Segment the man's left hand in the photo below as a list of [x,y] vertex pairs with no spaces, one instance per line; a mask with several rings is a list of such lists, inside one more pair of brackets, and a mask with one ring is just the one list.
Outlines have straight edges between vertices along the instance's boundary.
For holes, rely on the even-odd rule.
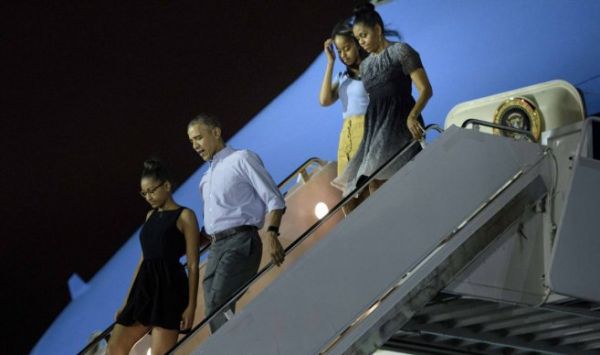
[[285,257],[285,253],[283,248],[279,240],[276,232],[268,232],[269,237],[270,241],[270,253],[272,260],[275,265],[280,266],[283,262]]

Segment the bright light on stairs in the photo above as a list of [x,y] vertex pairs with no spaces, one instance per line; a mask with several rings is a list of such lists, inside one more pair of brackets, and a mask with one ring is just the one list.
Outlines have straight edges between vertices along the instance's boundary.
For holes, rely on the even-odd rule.
[[327,205],[323,202],[318,202],[315,207],[314,211],[316,216],[318,219],[322,219],[325,215],[326,216],[329,211],[329,209]]

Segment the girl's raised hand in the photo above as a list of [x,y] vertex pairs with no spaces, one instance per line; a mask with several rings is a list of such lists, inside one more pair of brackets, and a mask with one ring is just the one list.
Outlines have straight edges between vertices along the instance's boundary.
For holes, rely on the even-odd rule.
[[329,62],[330,61],[331,62],[335,60],[335,51],[333,47],[333,40],[331,39],[327,39],[324,43],[324,51]]

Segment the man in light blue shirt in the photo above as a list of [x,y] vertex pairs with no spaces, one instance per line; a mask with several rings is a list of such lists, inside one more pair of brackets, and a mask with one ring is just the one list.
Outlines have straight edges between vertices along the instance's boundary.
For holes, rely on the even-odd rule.
[[[236,150],[224,144],[220,121],[214,116],[207,114],[201,114],[188,123],[188,137],[194,149],[210,166],[201,179],[199,186],[204,204],[204,229],[211,239],[211,249],[203,282],[206,313],[207,317],[221,307],[234,293],[257,273],[262,253],[262,244],[257,231],[268,221],[267,238],[273,263],[280,266],[284,259],[284,251],[278,239],[280,222],[285,208],[285,203],[279,190],[256,153],[246,150]],[[216,331],[234,311],[234,303],[228,310],[214,317],[210,324],[212,332]]]

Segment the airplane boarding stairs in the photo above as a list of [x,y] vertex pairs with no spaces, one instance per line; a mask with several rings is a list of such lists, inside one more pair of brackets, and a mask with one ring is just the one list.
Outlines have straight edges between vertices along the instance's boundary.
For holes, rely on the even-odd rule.
[[178,344],[172,354],[268,354],[369,353],[380,347],[405,323],[443,289],[483,251],[502,232],[534,215],[535,208],[545,197],[551,182],[548,150],[543,146],[502,137],[451,127],[346,218],[333,227],[326,237],[307,251],[275,279],[216,333],[206,338],[207,322],[203,321],[200,327]]
[[[200,322],[168,353],[183,354],[307,354],[369,353],[379,348],[422,353],[527,354],[600,353],[600,244],[600,220],[596,215],[600,205],[600,118],[584,119],[583,105],[575,89],[565,82],[554,81],[464,103],[454,108],[446,121],[446,130],[345,219],[340,209],[348,200],[329,184],[335,176],[335,163],[311,158],[283,181],[294,185],[284,192],[288,211],[282,220],[280,240],[286,249],[286,260],[280,268],[269,264],[268,246],[265,250],[259,274],[228,301],[236,303],[237,313],[212,336],[206,326],[213,315],[204,315],[201,285],[195,319]],[[532,131],[500,125],[493,118],[498,106],[512,102],[510,98],[525,93],[543,109],[541,138]],[[99,342],[110,335],[111,327],[79,353],[87,355],[100,351]],[[133,355],[146,354],[150,343],[146,336],[131,350]],[[471,125],[474,130],[461,129],[452,124]],[[514,137],[497,136],[501,131]],[[205,264],[200,265],[201,278]]]
[[[210,336],[202,305],[202,290],[199,294],[196,320],[201,322],[170,351],[175,354],[262,354],[370,353],[378,348],[443,354],[474,353],[534,353],[555,354],[600,348],[600,319],[597,269],[600,244],[594,236],[600,221],[592,217],[600,202],[600,189],[590,189],[600,173],[600,121],[591,119],[546,132],[542,145],[451,127],[345,219],[341,215],[340,193],[328,184],[335,175],[335,163],[327,163],[313,157],[280,184],[288,206],[280,236],[288,254],[282,267],[271,266],[266,247],[260,274],[235,295],[237,314],[216,333]],[[141,339],[130,354],[147,354],[149,337]],[[321,220],[313,212],[313,206],[336,206]],[[79,353],[94,355],[95,341]],[[587,211],[584,219],[579,218],[583,202]],[[294,183],[288,190],[282,185]],[[569,250],[578,251],[569,258]],[[110,334],[110,326],[101,338]]]

